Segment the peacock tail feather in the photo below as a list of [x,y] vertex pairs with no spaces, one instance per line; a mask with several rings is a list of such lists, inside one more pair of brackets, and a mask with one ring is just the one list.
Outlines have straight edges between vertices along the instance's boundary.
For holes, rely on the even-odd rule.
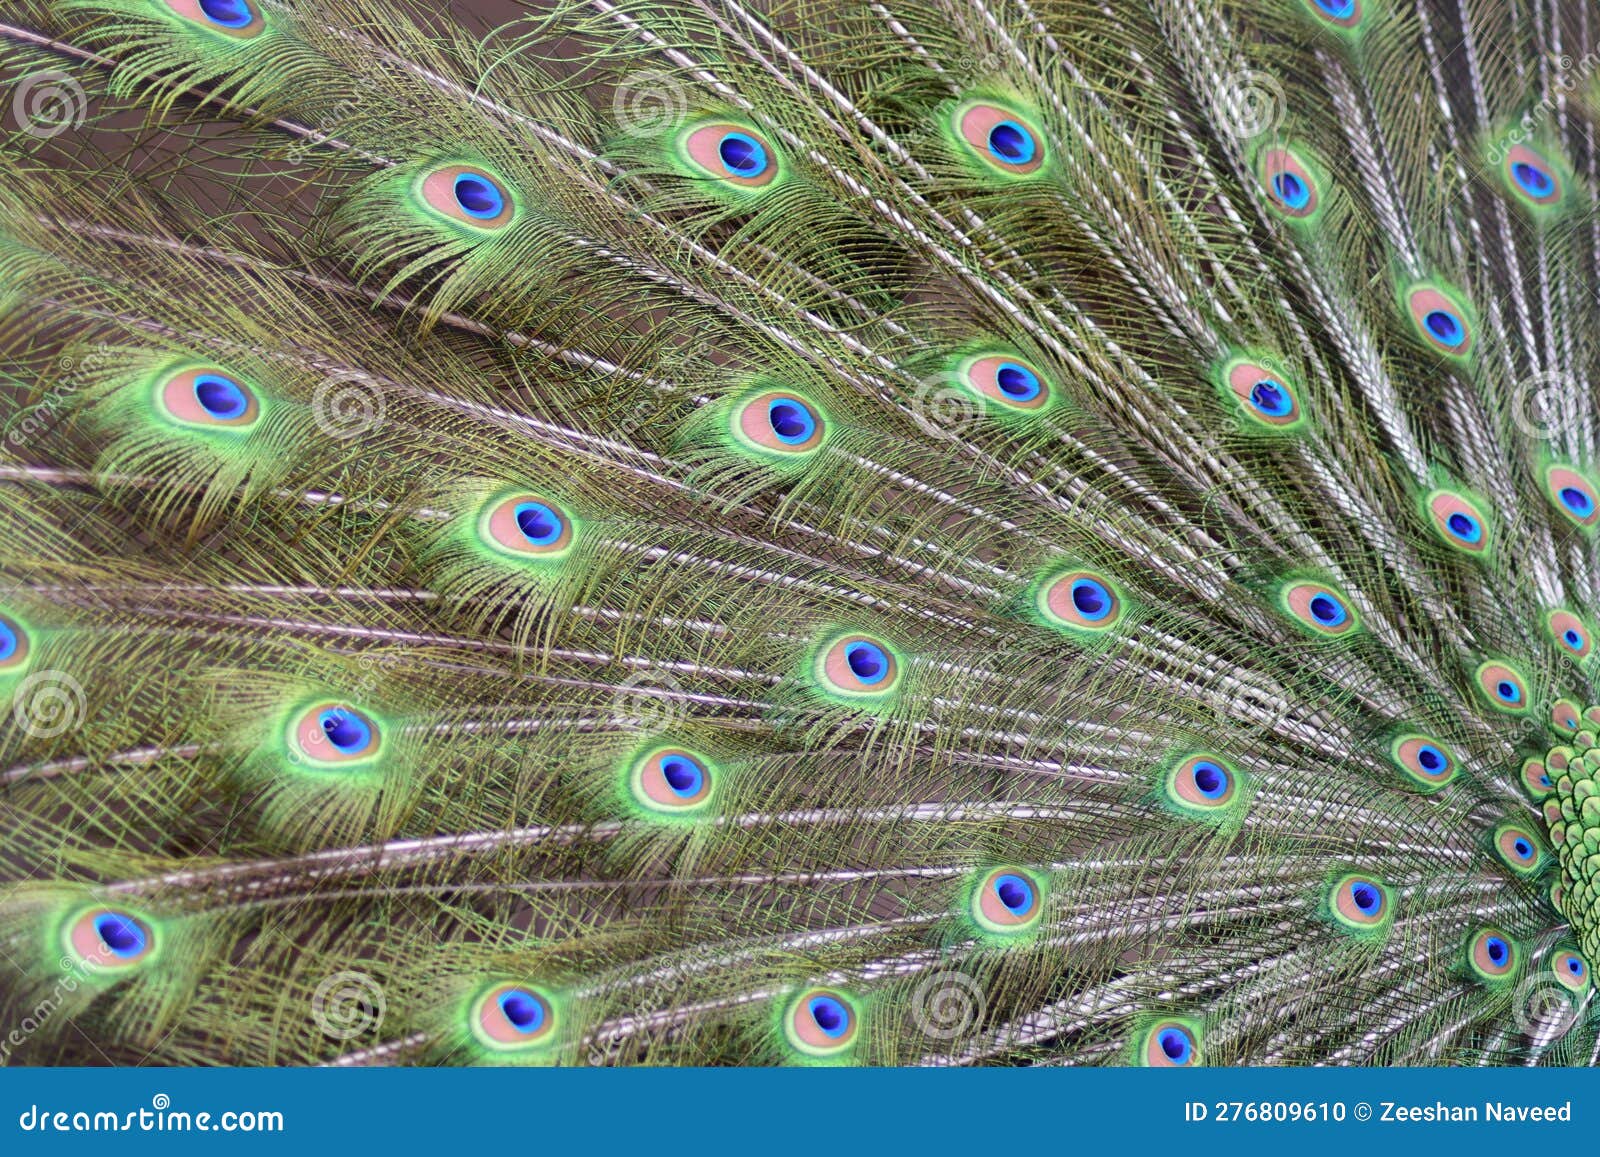
[[0,22],[0,419],[0,1024],[50,1008],[9,1062],[106,1064],[1588,1064],[1600,1059],[1600,719],[1591,651],[1600,598],[1600,16],[1581,0],[563,0],[452,11],[411,0],[12,0]]

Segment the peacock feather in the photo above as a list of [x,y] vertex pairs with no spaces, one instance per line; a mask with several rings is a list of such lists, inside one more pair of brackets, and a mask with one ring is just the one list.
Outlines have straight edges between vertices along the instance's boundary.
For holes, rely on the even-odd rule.
[[568,0],[446,8],[408,0],[10,0],[0,34],[0,692],[0,1024],[49,1009],[9,1062],[202,1064],[1586,1064],[1600,1059],[1600,721],[1592,653],[1600,585],[1600,15],[1582,0]]

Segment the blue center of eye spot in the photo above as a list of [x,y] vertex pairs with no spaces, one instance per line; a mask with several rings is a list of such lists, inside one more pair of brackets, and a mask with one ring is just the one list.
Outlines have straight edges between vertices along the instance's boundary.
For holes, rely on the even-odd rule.
[[810,1015],[817,1027],[830,1037],[836,1038],[842,1035],[848,1026],[848,1013],[838,1001],[830,997],[814,997],[809,1004]]
[[227,28],[239,28],[248,25],[254,18],[254,14],[247,0],[199,0],[200,11],[212,22]]
[[1257,410],[1271,417],[1282,417],[1292,410],[1292,400],[1281,383],[1269,378],[1265,378],[1255,383],[1250,394],[1250,401]]
[[1309,608],[1314,618],[1324,625],[1334,626],[1343,622],[1346,616],[1345,611],[1338,601],[1331,596],[1324,594],[1318,594],[1312,598],[1309,604]]
[[514,507],[513,516],[520,532],[534,546],[548,546],[560,538],[564,530],[562,519],[553,509],[543,503],[523,502]]
[[1550,175],[1541,169],[1525,161],[1518,161],[1512,165],[1512,174],[1517,184],[1533,197],[1540,198],[1549,196],[1554,191],[1554,182]]
[[319,724],[328,740],[339,750],[346,753],[362,750],[371,742],[372,734],[369,724],[357,714],[343,708],[328,708],[319,715]]
[[96,932],[101,940],[113,953],[124,958],[138,955],[146,946],[146,937],[141,928],[133,921],[123,916],[112,913],[107,913],[98,917],[95,923]]
[[1037,145],[1031,133],[1015,121],[1005,120],[993,125],[988,135],[988,146],[991,153],[1001,160],[1012,165],[1023,165],[1033,161],[1037,151]]
[[1037,376],[1025,367],[1012,363],[1003,363],[997,370],[996,379],[999,389],[1009,397],[1019,401],[1031,401],[1041,393],[1041,384]]
[[1481,536],[1481,529],[1477,521],[1468,515],[1458,512],[1451,514],[1447,520],[1447,525],[1453,535],[1460,539],[1470,543],[1476,543]]
[[1520,689],[1513,683],[1507,680],[1502,680],[1497,685],[1497,694],[1502,700],[1513,703],[1517,702],[1520,698]]
[[1196,764],[1192,775],[1196,786],[1202,794],[1210,798],[1216,798],[1222,794],[1227,786],[1227,774],[1217,765],[1208,761]]
[[1310,193],[1309,186],[1292,172],[1280,172],[1273,177],[1273,188],[1278,199],[1289,208],[1295,210],[1303,209],[1309,203]]
[[1356,906],[1362,913],[1370,915],[1377,911],[1381,903],[1381,898],[1378,890],[1369,884],[1358,883],[1351,886],[1351,896]]
[[725,167],[734,175],[746,178],[757,176],[765,170],[768,162],[765,148],[751,136],[740,132],[730,132],[723,137],[718,145],[718,155]]
[[1438,749],[1431,746],[1423,746],[1418,751],[1417,758],[1420,765],[1424,770],[1430,773],[1437,773],[1445,767],[1447,761]]
[[1448,346],[1458,345],[1463,337],[1463,330],[1460,321],[1452,314],[1443,310],[1432,310],[1425,316],[1424,323],[1429,332],[1442,343]]
[[1569,628],[1564,632],[1563,637],[1568,646],[1576,649],[1581,646],[1582,638],[1575,629]]
[[0,619],[0,661],[8,660],[15,654],[19,645],[19,637],[15,630],[8,624]]
[[775,399],[769,404],[768,413],[769,424],[776,436],[785,443],[792,445],[806,442],[816,431],[816,421],[807,408],[795,399]]
[[1581,961],[1574,957],[1569,957],[1566,963],[1567,968],[1571,974],[1577,977],[1581,977],[1584,971],[1584,967]]
[[504,209],[504,199],[501,193],[490,180],[484,177],[470,174],[461,174],[456,177],[454,184],[454,195],[458,204],[464,212],[476,219],[489,219],[498,216]]
[[1033,899],[1032,889],[1027,882],[1014,875],[1003,875],[994,882],[994,891],[1005,907],[1013,913],[1020,913],[1025,911],[1032,905]]
[[1540,776],[1538,781],[1541,787],[1548,788],[1552,785],[1552,781],[1549,775],[1547,773]]
[[1158,1044],[1163,1054],[1170,1060],[1176,1063],[1180,1063],[1187,1059],[1190,1049],[1189,1039],[1185,1033],[1175,1029],[1168,1029],[1161,1032],[1158,1038]]
[[500,995],[498,999],[499,1007],[509,1023],[521,1033],[532,1033],[541,1027],[545,1018],[543,1003],[531,994],[521,990],[510,990]]
[[220,420],[233,420],[244,414],[248,407],[248,398],[240,385],[228,378],[212,374],[201,374],[194,379],[194,391],[196,399],[207,414]]
[[1515,841],[1513,846],[1514,852],[1519,859],[1526,859],[1531,857],[1533,853],[1533,849],[1531,844],[1527,840],[1519,838]]
[[1085,578],[1079,578],[1072,581],[1071,596],[1074,607],[1086,620],[1097,621],[1107,616],[1111,610],[1113,601],[1106,587],[1097,581]]
[[1508,955],[1508,947],[1504,941],[1496,937],[1492,937],[1487,941],[1486,950],[1489,959],[1497,965],[1503,963]]
[[1593,510],[1594,502],[1590,495],[1582,489],[1570,486],[1562,488],[1559,495],[1562,502],[1570,511],[1581,517],[1587,517]]
[[870,684],[878,682],[886,675],[888,668],[888,659],[882,649],[873,644],[865,642],[856,642],[848,645],[846,649],[846,662],[853,674],[863,683]]
[[704,774],[701,768],[694,763],[682,757],[673,756],[663,759],[661,763],[661,771],[670,789],[680,797],[688,797],[697,793],[703,784]]
[[1315,0],[1317,7],[1322,11],[1330,16],[1340,19],[1346,19],[1353,13],[1355,6],[1355,0]]

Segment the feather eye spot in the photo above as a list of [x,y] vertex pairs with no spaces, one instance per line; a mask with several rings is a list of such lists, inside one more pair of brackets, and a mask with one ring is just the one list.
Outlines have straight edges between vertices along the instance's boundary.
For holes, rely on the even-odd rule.
[[1359,626],[1359,618],[1341,595],[1326,585],[1313,582],[1288,583],[1282,590],[1279,601],[1286,612],[1317,634],[1326,637],[1338,637],[1351,633]]
[[495,231],[507,226],[515,216],[515,202],[504,184],[481,168],[464,164],[452,164],[435,169],[423,175],[420,181],[420,199],[436,216],[478,232]]
[[1044,164],[1046,153],[1041,136],[1026,118],[1017,113],[989,103],[977,102],[958,107],[955,116],[955,129],[974,153],[996,170],[1010,175],[1025,176],[1038,172]]
[[1022,412],[1035,412],[1047,406],[1053,398],[1050,386],[1038,370],[1019,357],[1000,354],[991,354],[968,359],[957,371],[958,379],[968,390],[987,402],[997,403],[1006,410]]
[[838,1057],[848,1052],[856,1042],[860,1026],[859,1012],[852,998],[838,989],[811,988],[802,992],[790,1002],[784,1021],[785,1034],[790,1044],[801,1053],[812,1058],[824,1059]]
[[1227,808],[1240,798],[1241,777],[1233,766],[1219,757],[1208,753],[1190,755],[1178,761],[1167,774],[1164,787],[1168,801],[1180,812],[1196,815],[1212,815]]
[[1520,778],[1524,788],[1534,800],[1542,799],[1554,790],[1554,782],[1545,761],[1534,758],[1530,758],[1523,761]]
[[656,747],[631,762],[627,781],[633,799],[646,810],[663,815],[685,816],[704,809],[711,801],[715,791],[716,773],[712,763],[702,755],[680,747]]
[[254,390],[237,378],[212,367],[189,367],[163,376],[157,388],[157,404],[172,419],[186,426],[223,431],[243,431],[254,425],[260,415],[260,405]]
[[754,190],[769,186],[778,176],[777,154],[766,137],[752,126],[725,122],[714,122],[691,128],[682,138],[681,150],[694,168],[735,188]]
[[558,1021],[554,1004],[548,995],[533,986],[514,983],[502,983],[494,986],[478,998],[472,1017],[473,1033],[482,1043],[495,1050],[509,1050],[538,1047],[549,1043],[554,1037]]
[[784,391],[766,391],[740,405],[734,413],[733,432],[742,444],[768,455],[791,457],[802,457],[813,453],[823,445],[828,433],[827,423],[819,408],[796,393]]
[[973,920],[983,931],[1010,936],[1031,929],[1038,924],[1043,910],[1044,887],[1042,881],[1032,873],[1017,867],[1001,867],[984,872],[972,892],[969,906]]
[[1557,465],[1546,469],[1546,488],[1552,500],[1567,519],[1582,529],[1592,529],[1600,519],[1600,499],[1593,484],[1585,477],[1571,467]]
[[1553,703],[1550,714],[1550,722],[1553,729],[1565,736],[1575,735],[1580,725],[1579,707],[1573,700],[1561,699]]
[[1494,832],[1493,843],[1496,853],[1503,863],[1519,875],[1530,876],[1538,874],[1545,865],[1546,857],[1544,850],[1530,829],[1516,822],[1501,824]]
[[166,0],[167,5],[175,14],[211,31],[239,39],[250,39],[260,34],[265,28],[264,17],[249,0]]
[[576,533],[572,520],[559,504],[540,495],[524,492],[497,497],[486,504],[480,517],[480,534],[484,542],[501,552],[524,559],[552,560],[561,556],[572,546]]
[[25,628],[15,620],[0,614],[0,675],[20,669],[26,663],[31,647],[30,638]]
[[1440,353],[1453,357],[1464,357],[1470,353],[1474,341],[1472,327],[1463,305],[1441,290],[1428,285],[1411,288],[1406,296],[1407,310],[1424,342]]
[[1450,748],[1428,736],[1420,734],[1408,734],[1397,737],[1391,746],[1391,757],[1405,775],[1426,791],[1436,790],[1454,779],[1456,772],[1456,762]]
[[1576,615],[1563,610],[1550,612],[1547,618],[1549,632],[1556,645],[1578,662],[1587,659],[1592,651],[1592,637],[1588,629]]
[[893,694],[901,679],[900,661],[887,643],[872,636],[854,633],[836,637],[818,650],[815,665],[815,675],[825,690],[848,698],[880,700]]
[[1328,895],[1330,910],[1335,922],[1349,932],[1356,934],[1366,934],[1387,927],[1392,917],[1392,901],[1387,887],[1374,877],[1363,874],[1348,874],[1337,879],[1333,884]]
[[1518,671],[1506,662],[1491,660],[1480,665],[1475,676],[1476,685],[1492,706],[1506,712],[1519,713],[1527,711],[1529,706],[1526,682]]
[[1320,19],[1344,29],[1352,29],[1360,23],[1363,13],[1361,0],[1306,0],[1311,12]]
[[1305,163],[1288,148],[1271,148],[1264,151],[1260,164],[1260,174],[1272,207],[1285,216],[1299,221],[1314,216],[1320,204],[1316,180]]
[[291,753],[297,760],[314,765],[331,766],[355,764],[370,760],[378,754],[382,745],[381,728],[371,716],[349,705],[336,702],[319,702],[301,710],[291,725],[290,734]]
[[1464,495],[1453,491],[1439,490],[1429,495],[1426,501],[1428,515],[1433,527],[1447,545],[1469,554],[1480,555],[1485,554],[1490,542],[1487,520],[1478,507]]
[[1046,580],[1040,587],[1038,605],[1047,622],[1073,631],[1094,633],[1103,632],[1115,626],[1123,616],[1124,604],[1115,587],[1106,576],[1090,571],[1072,571]]
[[1554,205],[1562,199],[1564,189],[1558,170],[1546,157],[1524,144],[1518,144],[1508,150],[1503,162],[1503,172],[1515,194],[1532,205],[1542,207]]
[[1508,977],[1517,968],[1519,952],[1515,941],[1497,928],[1486,928],[1478,931],[1468,940],[1467,961],[1469,969],[1482,981],[1492,983]]
[[1283,375],[1256,361],[1238,358],[1227,366],[1223,374],[1228,393],[1237,401],[1244,415],[1260,425],[1281,430],[1301,424],[1303,415],[1297,392]]
[[156,948],[156,938],[152,926],[144,919],[126,910],[104,907],[98,907],[81,913],[68,922],[66,933],[67,946],[73,956],[87,968],[100,971],[113,971],[128,968],[147,960]]
[[1156,1021],[1144,1034],[1144,1045],[1139,1051],[1141,1062],[1147,1067],[1193,1067],[1202,1064],[1201,1039],[1198,1029],[1191,1024],[1174,1019]]
[[1569,948],[1553,951],[1550,961],[1550,971],[1563,986],[1574,992],[1581,993],[1587,990],[1589,983],[1589,976],[1587,963],[1581,954]]

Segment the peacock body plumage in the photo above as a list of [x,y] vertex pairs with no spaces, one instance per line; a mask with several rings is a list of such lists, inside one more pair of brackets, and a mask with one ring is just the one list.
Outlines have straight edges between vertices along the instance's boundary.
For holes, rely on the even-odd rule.
[[1600,747],[1591,638],[1600,597],[1600,168],[1600,18],[1577,0],[640,0],[441,9],[401,0],[11,0],[0,33],[11,118],[0,140],[0,708],[0,1022],[48,1009],[9,1063],[312,1064],[1588,1064],[1600,1057],[1590,966],[1600,958]]

